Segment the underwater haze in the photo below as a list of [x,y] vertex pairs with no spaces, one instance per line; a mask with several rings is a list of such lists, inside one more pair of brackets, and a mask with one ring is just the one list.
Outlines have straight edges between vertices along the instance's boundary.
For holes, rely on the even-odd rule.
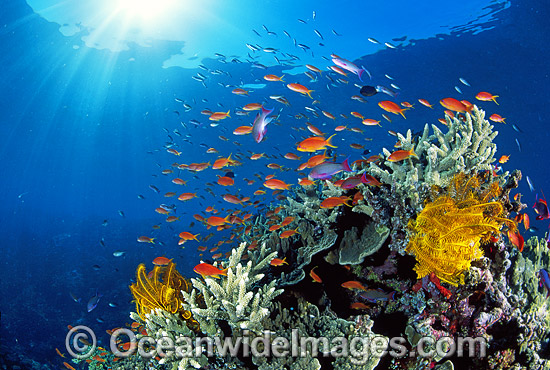
[[[108,329],[131,326],[130,313],[142,304],[128,287],[136,283],[136,268],[143,262],[148,269],[169,264],[152,260],[158,257],[170,258],[183,278],[211,279],[212,272],[195,267],[202,261],[212,268],[228,268],[229,253],[241,243],[291,246],[277,249],[277,258],[262,273],[279,282],[302,269],[305,280],[276,286],[286,291],[273,300],[288,308],[301,299],[350,322],[368,315],[375,323],[372,330],[386,336],[402,335],[414,316],[403,302],[413,296],[413,284],[423,281],[426,300],[456,302],[477,292],[491,296],[492,286],[447,279],[435,270],[421,276],[415,255],[397,235],[412,239],[405,214],[413,221],[431,200],[428,189],[447,189],[448,184],[417,180],[410,184],[417,194],[392,203],[384,194],[399,194],[400,178],[385,183],[381,173],[397,174],[396,166],[428,167],[429,156],[407,151],[418,148],[425,124],[435,125],[446,134],[453,116],[458,125],[474,115],[470,103],[482,109],[497,135],[489,141],[497,148],[484,165],[461,170],[480,180],[478,196],[494,178],[503,189],[508,178],[520,179],[518,187],[495,198],[504,205],[497,218],[509,218],[492,231],[480,231],[475,243],[492,237],[493,249],[480,247],[487,259],[498,260],[493,253],[502,253],[515,264],[525,241],[527,252],[536,255],[526,242],[532,237],[548,240],[548,210],[544,193],[550,193],[550,169],[547,160],[550,89],[549,3],[541,0],[388,1],[263,1],[115,0],[82,1],[11,0],[2,5],[0,16],[0,138],[1,269],[0,278],[0,367],[11,369],[173,368],[168,364],[115,361],[112,355],[96,353],[93,361],[73,361],[64,346],[69,324],[93,328],[100,346],[109,349]],[[345,264],[327,262],[351,227],[365,228],[371,221],[390,229],[390,236],[372,258]],[[515,353],[513,364],[542,364],[550,355],[545,343],[534,361],[516,342],[517,333],[495,330],[487,336],[504,345],[490,356],[504,368],[504,353]],[[298,264],[308,230],[339,235],[332,252],[327,249]],[[322,177],[299,165],[322,153],[339,167]],[[545,297],[546,246],[533,266],[534,291]],[[366,272],[384,265],[385,258],[399,268],[375,281]],[[383,298],[360,296],[343,281],[359,281],[367,292],[384,292]],[[385,359],[376,368],[413,368],[421,365]],[[325,185],[354,175],[358,183],[347,189]],[[388,216],[377,205],[385,203],[386,210],[405,203],[406,213]],[[351,207],[371,201],[375,214],[356,213]],[[273,109],[264,132],[260,124],[262,108]],[[396,311],[400,316],[392,330],[380,328]],[[410,130],[413,138],[407,143],[394,135]],[[475,323],[463,324],[461,333],[473,335]],[[305,142],[315,135],[329,139],[324,144]],[[542,338],[548,341],[548,323],[541,318]],[[505,310],[498,320],[520,322]],[[359,179],[363,173],[372,175],[381,185]],[[490,366],[473,360],[458,368]],[[256,369],[258,364],[241,360],[241,368]],[[311,283],[315,266],[322,282]],[[344,309],[329,305],[326,301],[345,302]],[[320,201],[343,195],[334,205]],[[322,361],[322,369],[344,368]],[[442,286],[439,293],[430,292],[426,285]],[[427,365],[439,366],[444,362],[430,358]],[[201,368],[221,366],[220,358]],[[288,225],[280,226],[284,217],[295,217]],[[512,281],[511,273],[498,275],[504,281]],[[138,330],[152,328],[143,319]],[[288,239],[283,230],[297,230]],[[375,93],[360,93],[368,85]],[[301,184],[309,176],[314,185]],[[480,306],[471,315],[488,310]],[[265,320],[276,320],[273,311]]]

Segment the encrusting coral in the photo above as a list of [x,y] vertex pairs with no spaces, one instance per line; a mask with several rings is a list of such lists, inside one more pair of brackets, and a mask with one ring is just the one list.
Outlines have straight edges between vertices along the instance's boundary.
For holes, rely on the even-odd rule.
[[480,248],[480,241],[487,241],[491,235],[497,236],[504,225],[515,228],[515,222],[503,217],[504,207],[500,202],[491,200],[499,195],[500,189],[497,182],[492,182],[486,189],[482,189],[478,175],[466,176],[462,172],[453,177],[446,193],[438,196],[434,201],[426,204],[422,212],[417,216],[416,220],[411,220],[409,224],[412,233],[406,251],[415,255],[417,262],[415,269],[419,279],[433,272],[439,279],[455,286],[464,282],[464,271],[468,270],[472,261],[480,258],[483,254]]

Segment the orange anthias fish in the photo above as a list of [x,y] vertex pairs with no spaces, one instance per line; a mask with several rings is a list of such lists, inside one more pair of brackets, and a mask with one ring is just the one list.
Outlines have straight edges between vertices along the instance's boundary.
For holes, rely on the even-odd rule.
[[433,109],[433,105],[430,104],[427,100],[423,99],[418,99],[419,102],[423,105],[432,109]]
[[401,114],[406,120],[406,118],[403,112],[408,109],[406,108],[402,108],[397,104],[393,102],[389,101],[382,101],[378,103],[379,107],[388,112],[396,114]]
[[362,302],[355,302],[350,305],[351,310],[352,309],[356,309],[360,310],[361,309],[365,309],[369,308],[369,306]]
[[232,90],[232,93],[238,95],[248,95],[248,91],[244,89],[240,88],[236,88]]
[[234,185],[234,179],[230,177],[224,176],[220,176],[217,181],[218,184],[222,186],[230,186]]
[[273,258],[275,259],[271,260],[270,265],[275,266],[282,266],[283,264],[287,264],[288,266],[288,262],[286,262],[286,257],[282,259],[278,258]]
[[229,113],[230,113],[229,109],[227,112],[216,112],[211,114],[208,120],[217,121],[230,117]]
[[178,200],[182,201],[186,201],[196,197],[196,193],[182,193],[178,198]]
[[288,238],[298,233],[297,229],[293,229],[295,230],[286,230],[282,232],[280,232],[282,233],[278,236],[282,239]]
[[173,259],[168,259],[167,257],[161,256],[160,257],[156,257],[152,262],[154,265],[159,266],[165,266],[169,264],[172,260]]
[[243,110],[248,111],[260,110],[262,107],[262,105],[258,103],[249,103],[243,107]]
[[141,236],[136,240],[139,242],[146,243],[150,243],[155,244],[154,241],[155,238],[151,238],[146,236]]
[[194,235],[189,232],[181,232],[179,235],[180,238],[184,240],[194,240],[198,241],[197,236],[198,238],[199,234]]
[[291,90],[300,93],[304,95],[308,95],[309,97],[313,99],[310,93],[314,91],[309,89],[303,85],[296,83],[289,83],[291,84],[287,84],[287,87]]
[[187,181],[183,180],[179,178],[176,178],[172,180],[172,184],[173,183],[177,185],[185,185]]
[[323,200],[320,205],[320,208],[324,209],[328,209],[337,207],[345,204],[346,205],[351,207],[351,205],[347,203],[347,202],[351,201],[351,197],[342,196],[340,197],[330,197]]
[[443,98],[445,99],[440,100],[440,104],[445,108],[452,111],[461,112],[466,112],[470,110],[461,102],[456,99],[452,98]]
[[233,165],[236,163],[235,161],[231,159],[231,154],[226,158],[220,158],[216,160],[212,166],[212,169],[220,169],[224,167]]
[[169,216],[166,218],[166,222],[171,223],[176,221],[179,220],[179,217],[175,216]]
[[497,95],[493,95],[487,92],[481,92],[476,95],[476,99],[482,101],[493,101],[498,105],[499,105],[497,101],[496,100],[497,97],[500,97]]
[[284,155],[284,158],[291,160],[298,160],[301,158],[295,154],[291,152],[289,152]]
[[377,125],[381,126],[380,123],[380,121],[373,119],[363,119],[362,122],[365,125],[369,126],[373,126]]
[[504,118],[498,114],[492,114],[489,118],[491,121],[501,123],[506,123]]
[[223,197],[224,200],[229,203],[236,204],[240,204],[244,201],[236,196],[229,194],[224,194]]
[[66,362],[63,362],[63,364],[67,369],[72,370],[76,370],[76,369]]
[[300,178],[298,184],[302,186],[308,186],[315,185],[315,182],[307,178]]
[[337,147],[331,144],[331,139],[337,134],[332,134],[327,140],[322,137],[316,136],[310,137],[304,140],[297,145],[297,150],[303,152],[314,152],[320,150],[326,149],[327,145],[329,147],[335,148]]
[[417,156],[416,154],[415,154],[413,149],[407,150],[399,150],[392,153],[387,159],[388,161],[393,162],[398,162],[406,159],[412,156],[418,157]]
[[65,358],[65,356],[60,352],[58,348],[55,348],[57,354],[63,358]]
[[237,127],[233,132],[234,135],[245,135],[251,133],[253,128],[252,126],[239,126],[241,127]]
[[508,230],[508,237],[512,245],[514,245],[517,249],[518,247],[519,252],[522,252],[524,245],[524,240],[522,236],[519,232],[519,231],[512,232],[511,230]]
[[367,291],[367,290],[360,282],[356,281],[348,281],[343,283],[342,282],[341,286],[348,289],[357,289]]
[[314,269],[318,267],[317,266],[313,268],[312,268],[309,274],[313,281],[314,282],[322,283],[322,279],[314,272]]
[[204,277],[209,276],[215,278],[219,278],[220,275],[227,276],[227,269],[225,269],[221,270],[214,266],[210,264],[206,263],[200,263],[194,267],[193,271],[199,274]]
[[284,82],[283,80],[284,74],[281,76],[280,77],[272,74],[267,74],[269,75],[265,75],[263,78],[268,81],[279,81]]
[[286,184],[284,181],[272,178],[264,182],[263,185],[268,188],[274,190],[288,190],[290,184]]
[[230,215],[229,215],[224,218],[216,216],[210,216],[207,220],[206,218],[206,223],[211,226],[220,226],[230,222]]
[[501,164],[502,164],[506,163],[509,159],[510,156],[508,155],[504,155],[500,157],[499,162]]

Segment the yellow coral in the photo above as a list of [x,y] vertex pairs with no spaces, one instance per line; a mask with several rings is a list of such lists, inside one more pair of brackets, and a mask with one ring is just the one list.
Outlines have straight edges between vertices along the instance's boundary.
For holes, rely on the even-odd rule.
[[183,309],[183,297],[181,291],[189,292],[192,287],[189,281],[182,276],[175,268],[175,263],[170,262],[167,266],[155,266],[148,277],[146,272],[146,268],[144,264],[140,264],[136,271],[136,283],[132,284],[130,288],[136,303],[136,310],[141,319],[145,321],[145,315],[154,309],[159,308],[170,313],[180,313],[183,319],[186,320],[189,327],[194,330],[198,329],[198,323],[192,317],[190,312]]
[[504,224],[515,227],[514,221],[502,217],[505,208],[499,201],[489,201],[501,193],[497,182],[491,183],[486,189],[482,189],[479,178],[475,175],[468,177],[462,173],[456,175],[451,181],[446,194],[438,195],[434,201],[426,204],[424,208],[414,221],[410,221],[409,226],[412,231],[408,245],[406,250],[415,255],[417,262],[415,269],[419,279],[433,272],[440,280],[456,286],[464,283],[464,271],[468,270],[472,261],[481,258],[483,254],[479,243],[494,234],[499,234]]

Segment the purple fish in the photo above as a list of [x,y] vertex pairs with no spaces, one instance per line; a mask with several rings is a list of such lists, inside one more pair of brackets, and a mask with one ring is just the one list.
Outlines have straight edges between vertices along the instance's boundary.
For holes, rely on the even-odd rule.
[[96,289],[96,295],[91,298],[90,299],[87,304],[87,311],[90,312],[96,308],[99,301],[102,296],[102,294],[99,294]]
[[331,162],[325,162],[313,167],[309,174],[309,177],[315,179],[327,179],[331,178],[335,174],[344,171],[352,172],[347,159],[341,163]]
[[540,271],[539,269],[539,275],[541,280],[540,283],[541,286],[544,286],[547,292],[547,298],[550,294],[550,277],[548,273],[545,269],[541,269]]
[[544,220],[550,218],[550,216],[546,200],[544,199],[538,199],[538,195],[537,193],[535,203],[533,206],[534,210],[537,215],[535,220]]
[[358,75],[359,78],[362,82],[362,74],[367,71],[364,67],[360,68],[358,67],[353,63],[345,59],[337,57],[336,57],[332,59],[333,63],[342,68]]
[[380,289],[369,289],[364,292],[360,293],[359,296],[371,303],[393,300],[395,293],[395,291],[389,292],[389,293],[384,291]]
[[271,122],[272,118],[267,116],[272,113],[274,109],[267,110],[262,107],[261,113],[258,113],[254,121],[253,125],[252,132],[254,139],[259,144],[263,139],[266,133],[266,127],[269,122]]
[[340,187],[343,189],[352,189],[359,185],[361,182],[362,184],[362,177],[358,176],[353,176],[345,179],[342,183]]

